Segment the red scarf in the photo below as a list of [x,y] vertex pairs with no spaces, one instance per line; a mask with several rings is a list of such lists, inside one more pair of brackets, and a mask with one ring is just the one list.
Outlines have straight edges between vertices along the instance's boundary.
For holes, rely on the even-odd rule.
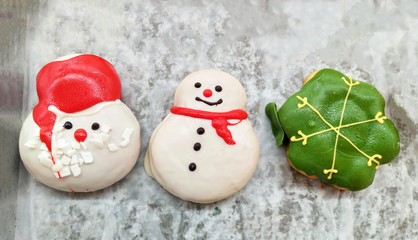
[[[236,144],[232,137],[231,133],[227,127],[229,125],[236,125],[247,118],[247,114],[244,110],[238,109],[226,112],[212,112],[192,109],[174,106],[170,109],[171,113],[190,117],[204,119],[212,121],[212,127],[214,127],[218,136],[222,138],[227,144],[232,145]],[[232,119],[236,119],[240,121],[234,124],[227,122]]]

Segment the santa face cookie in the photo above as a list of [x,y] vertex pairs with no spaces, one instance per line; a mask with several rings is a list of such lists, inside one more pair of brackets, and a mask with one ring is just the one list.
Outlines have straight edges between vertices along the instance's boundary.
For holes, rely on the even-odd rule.
[[165,188],[174,195],[186,200],[199,203],[209,203],[229,197],[245,186],[255,170],[259,156],[259,144],[255,133],[245,111],[246,103],[246,97],[244,89],[237,79],[226,73],[216,70],[203,70],[191,74],[182,81],[176,90],[174,104],[169,114],[160,124],[153,133],[145,159],[145,168],[148,174],[154,178]]
[[39,101],[30,115],[24,121],[20,135],[19,146],[21,158],[25,166],[35,179],[53,188],[64,191],[81,192],[95,191],[113,184],[128,174],[135,164],[139,155],[140,147],[140,127],[135,117],[129,108],[120,101],[121,87],[119,77],[111,64],[102,58],[92,55],[76,55],[66,58],[62,58],[48,64],[42,68],[37,77],[37,89]]

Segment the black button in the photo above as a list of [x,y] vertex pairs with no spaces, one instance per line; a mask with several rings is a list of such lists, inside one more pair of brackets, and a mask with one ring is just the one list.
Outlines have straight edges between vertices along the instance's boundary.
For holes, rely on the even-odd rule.
[[193,148],[194,148],[195,151],[199,151],[201,148],[201,144],[199,143],[195,143]]
[[205,133],[205,129],[203,127],[199,127],[197,130],[197,134],[201,135]]
[[197,88],[200,88],[201,87],[201,83],[197,82],[196,82],[194,86]]
[[215,87],[215,89],[217,92],[221,92],[222,91],[222,87],[218,85],[218,86]]
[[189,166],[189,170],[191,171],[195,171],[197,167],[195,163],[190,163]]

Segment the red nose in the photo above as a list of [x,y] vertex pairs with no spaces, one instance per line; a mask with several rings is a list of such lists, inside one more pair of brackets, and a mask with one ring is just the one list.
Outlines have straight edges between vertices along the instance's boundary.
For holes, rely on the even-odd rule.
[[79,142],[83,142],[87,137],[87,132],[83,129],[79,128],[81,129],[77,129],[74,133],[74,138]]
[[209,97],[213,96],[212,95],[212,91],[210,89],[206,89],[203,91],[203,95],[208,98]]

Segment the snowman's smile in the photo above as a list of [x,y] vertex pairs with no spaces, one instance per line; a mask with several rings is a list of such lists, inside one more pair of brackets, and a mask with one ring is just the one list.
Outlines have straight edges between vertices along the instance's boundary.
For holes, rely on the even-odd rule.
[[211,106],[220,104],[224,101],[221,99],[217,100],[219,101],[214,102],[210,102],[202,99],[198,97],[195,98],[196,101],[200,101],[206,104]]

